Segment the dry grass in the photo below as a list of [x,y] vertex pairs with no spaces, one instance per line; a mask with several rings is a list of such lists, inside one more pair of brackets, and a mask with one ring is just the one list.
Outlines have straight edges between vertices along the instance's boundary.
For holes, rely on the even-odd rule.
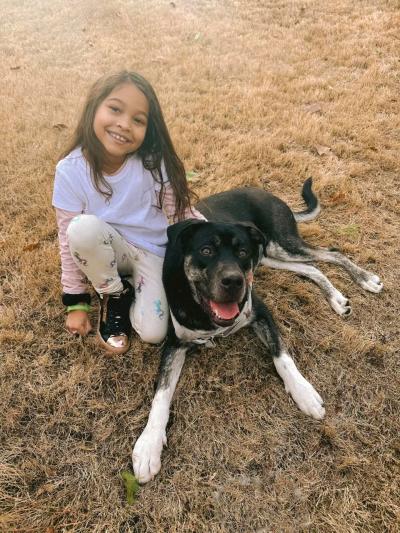
[[[0,280],[1,399],[0,530],[6,532],[108,531],[113,532],[399,532],[399,289],[399,78],[399,2],[394,0],[270,1],[161,0],[1,1],[2,35],[0,53],[1,141]],[[72,130],[87,88],[98,76],[126,67],[139,71],[151,81],[159,94],[176,146],[188,169],[198,171],[192,185],[200,195],[242,184],[259,184],[298,206],[300,184],[311,174],[325,208],[318,221],[301,228],[312,243],[337,245],[359,263],[383,276],[386,291],[378,296],[364,293],[336,268],[323,266],[335,284],[352,299],[354,314],[345,321],[334,315],[315,286],[288,273],[260,270],[256,285],[273,311],[299,367],[326,399],[327,420],[320,424],[302,415],[288,398],[274,370],[250,332],[243,331],[188,360],[175,397],[169,439],[160,476],[142,489],[134,506],[127,506],[119,473],[130,466],[130,450],[147,418],[160,352],[135,340],[132,350],[119,361],[105,358],[89,338],[78,343],[63,330],[63,312],[59,300],[59,262],[54,216],[50,202],[55,161]]]

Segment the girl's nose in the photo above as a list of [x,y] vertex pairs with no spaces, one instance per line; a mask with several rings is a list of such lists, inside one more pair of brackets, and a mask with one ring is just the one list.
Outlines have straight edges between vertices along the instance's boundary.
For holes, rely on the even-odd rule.
[[121,128],[122,129],[127,129],[129,128],[128,124],[128,120],[120,117],[117,123],[117,127]]

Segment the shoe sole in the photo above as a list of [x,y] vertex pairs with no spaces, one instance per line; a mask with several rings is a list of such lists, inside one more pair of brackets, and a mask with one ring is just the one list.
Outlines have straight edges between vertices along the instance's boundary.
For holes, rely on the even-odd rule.
[[129,341],[127,346],[120,348],[113,347],[104,341],[99,332],[97,332],[97,339],[101,347],[110,355],[121,355],[125,353],[129,350],[130,346],[130,341]]

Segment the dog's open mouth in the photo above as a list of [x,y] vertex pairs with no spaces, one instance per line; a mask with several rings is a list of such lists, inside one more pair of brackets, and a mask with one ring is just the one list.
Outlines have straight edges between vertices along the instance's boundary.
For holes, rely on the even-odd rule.
[[[216,295],[206,294],[198,289],[197,296],[197,301],[201,306],[212,322],[213,323],[218,326],[227,327],[233,325],[240,315],[245,305],[248,301],[251,288],[249,285],[246,285],[245,290],[235,298],[232,298],[231,301],[221,301]],[[222,296],[222,300],[226,300],[226,296]]]
[[211,317],[214,322],[219,325],[223,326],[227,326],[233,323],[235,319],[239,316],[240,312],[239,304],[236,302],[222,303],[209,300],[208,305],[211,312]]

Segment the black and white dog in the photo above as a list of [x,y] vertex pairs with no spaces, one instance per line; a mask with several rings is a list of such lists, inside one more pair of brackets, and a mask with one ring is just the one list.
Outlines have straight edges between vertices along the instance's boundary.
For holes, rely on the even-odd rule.
[[367,291],[378,293],[383,287],[379,277],[360,268],[336,250],[311,247],[299,235],[296,222],[314,219],[319,211],[319,204],[308,179],[303,186],[302,194],[307,206],[305,211],[294,214],[282,200],[263,190],[254,188],[238,189],[214,195],[200,202],[197,207],[209,221],[187,220],[168,227],[169,242],[164,263],[163,280],[171,312],[170,328],[162,352],[157,388],[146,427],[135,444],[132,455],[134,473],[141,484],[151,480],[160,470],[162,449],[166,442],[166,429],[172,397],[188,351],[195,345],[207,343],[217,336],[226,336],[245,326],[251,326],[267,349],[285,386],[300,410],[316,419],[322,419],[325,414],[322,399],[315,389],[300,373],[285,347],[270,312],[252,289],[253,273],[258,263],[274,268],[290,270],[309,278],[319,286],[334,310],[340,315],[348,315],[351,311],[348,299],[343,296],[320,271],[309,263],[313,261],[324,261],[339,265],[348,271],[352,278]]

